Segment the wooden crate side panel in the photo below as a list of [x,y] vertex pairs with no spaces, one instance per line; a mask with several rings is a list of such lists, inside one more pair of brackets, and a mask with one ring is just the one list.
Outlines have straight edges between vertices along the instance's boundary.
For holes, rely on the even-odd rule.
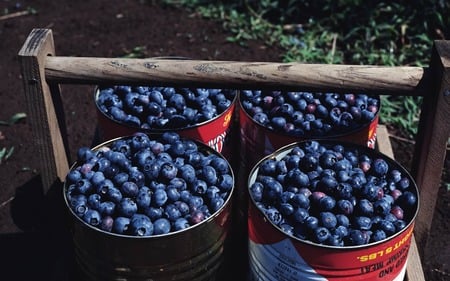
[[436,82],[430,85],[430,92],[424,98],[422,109],[413,162],[412,173],[417,183],[420,193],[419,212],[416,221],[415,232],[416,238],[421,256],[423,257],[435,209],[437,197],[441,181],[445,158],[447,141],[450,135],[450,41],[436,41],[433,51],[431,65]]
[[54,44],[51,31],[46,29],[34,29],[28,37],[25,43],[19,52],[19,60],[21,69],[28,114],[27,120],[30,124],[33,132],[34,144],[42,160],[39,168],[45,192],[56,183],[63,181],[69,169],[68,164],[66,148],[61,133],[60,123],[57,114],[61,112],[60,104],[56,109],[53,97],[59,96],[59,86],[52,85],[51,89],[47,83],[45,75],[45,61],[48,55],[55,55],[54,50]]

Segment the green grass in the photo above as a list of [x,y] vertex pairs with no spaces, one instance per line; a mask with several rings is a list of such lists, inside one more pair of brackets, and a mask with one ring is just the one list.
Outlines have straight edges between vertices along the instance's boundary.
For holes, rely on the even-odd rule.
[[[22,112],[15,114],[8,119],[10,120],[0,120],[0,125],[3,126],[11,126],[17,123],[26,118],[26,114]],[[13,155],[15,148],[16,147],[12,146],[8,148],[6,147],[1,147],[0,150],[0,164],[1,164],[6,161]],[[0,135],[2,135],[1,131],[0,130]]]
[[[164,0],[164,4],[182,6],[196,12],[207,18],[220,21],[224,29],[232,34],[227,40],[243,45],[249,40],[262,40],[269,45],[277,45],[284,50],[282,61],[289,62],[351,64],[402,66],[428,66],[434,39],[442,39],[449,34],[450,18],[450,2],[438,0],[389,1],[335,0],[316,1],[308,0],[273,1],[275,0],[249,1]],[[382,96],[382,107],[379,122],[397,127],[410,139],[416,134],[422,99],[421,97],[402,97]]]

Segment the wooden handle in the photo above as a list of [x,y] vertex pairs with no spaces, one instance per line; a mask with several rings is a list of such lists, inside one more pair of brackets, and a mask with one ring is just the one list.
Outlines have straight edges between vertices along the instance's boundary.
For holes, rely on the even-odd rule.
[[427,69],[419,67],[399,67],[348,65],[254,62],[216,61],[173,59],[142,59],[110,58],[76,57],[53,57],[49,56],[46,60],[45,71],[47,80],[60,83],[103,84],[158,84],[165,85],[213,88],[264,89],[315,91],[332,91],[336,92],[345,91],[382,94],[409,95],[422,95],[426,92],[423,85],[427,85],[429,77]]

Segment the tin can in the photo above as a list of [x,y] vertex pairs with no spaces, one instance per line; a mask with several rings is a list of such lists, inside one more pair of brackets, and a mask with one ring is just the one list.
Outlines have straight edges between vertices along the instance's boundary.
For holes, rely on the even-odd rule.
[[[63,187],[63,194],[74,250],[77,272],[82,280],[196,280],[221,280],[225,265],[224,258],[225,246],[228,236],[230,226],[234,185],[227,195],[222,206],[207,218],[186,228],[164,234],[156,234],[148,236],[136,236],[121,234],[103,230],[88,223],[75,213],[71,207],[68,192],[69,186],[66,181]],[[207,155],[213,154],[219,157],[224,157],[212,148],[201,142],[194,140],[199,150]],[[98,151],[105,147],[109,147],[115,141],[130,138],[130,136],[123,136],[100,144],[91,150]],[[234,174],[228,162],[228,168],[234,184]],[[79,163],[74,163],[70,171],[79,166]]]
[[240,143],[241,159],[240,164],[244,167],[241,169],[248,172],[261,158],[286,145],[294,142],[309,139],[332,139],[349,142],[366,146],[370,148],[375,148],[376,136],[376,131],[379,119],[379,95],[373,98],[378,101],[378,107],[371,120],[360,126],[340,132],[336,132],[326,133],[322,135],[310,135],[298,136],[275,130],[267,127],[256,121],[244,108],[242,104],[243,100],[242,93],[239,93],[239,101],[240,139]]
[[118,137],[130,135],[136,132],[143,132],[149,135],[160,135],[165,132],[170,131],[174,131],[183,137],[195,139],[206,144],[225,156],[231,162],[233,162],[233,155],[235,155],[236,146],[235,145],[237,137],[236,127],[233,122],[235,110],[235,106],[237,102],[237,92],[233,90],[229,90],[233,96],[230,105],[222,112],[216,115],[211,119],[194,124],[182,127],[164,129],[152,128],[145,128],[118,121],[104,111],[99,105],[98,101],[101,88],[97,87],[94,93],[94,98],[97,110],[98,124],[98,136],[101,142]]
[[[320,243],[288,233],[275,224],[259,206],[251,194],[250,196],[248,214],[249,252],[249,280],[361,280],[403,280],[405,275],[407,259],[414,227],[414,220],[418,211],[418,199],[408,215],[408,219],[403,229],[384,239],[359,245],[343,246],[331,246],[325,243]],[[418,189],[412,178],[404,168],[392,159],[364,146],[356,146],[357,150],[373,157],[384,159],[390,166],[399,171],[408,179],[410,186],[408,190],[418,197]],[[248,181],[249,189],[256,180],[261,163],[266,159],[273,159],[280,160],[296,147],[307,142],[298,142],[283,147],[262,159],[251,171]],[[323,140],[318,142],[328,146],[341,145],[354,148],[354,144]]]
[[[245,97],[245,91],[239,91],[239,101],[237,105],[237,113],[239,120],[239,139],[240,143],[239,158],[237,165],[238,169],[238,183],[236,195],[236,224],[241,233],[244,233],[243,237],[247,237],[247,229],[248,195],[246,188],[246,184],[250,171],[254,165],[264,157],[272,153],[276,150],[291,143],[313,138],[318,139],[332,139],[346,141],[366,146],[370,148],[374,148],[376,139],[376,130],[378,126],[380,99],[377,95],[372,98],[378,102],[377,108],[371,120],[363,125],[340,132],[333,131],[320,135],[306,135],[300,136],[269,128],[256,121],[245,108],[244,102],[250,102]],[[259,102],[260,108],[263,112],[269,112],[277,107],[273,105],[277,97],[271,97],[270,101],[271,105],[266,106],[264,102]],[[313,93],[308,93],[309,103],[317,107],[319,103]],[[277,91],[274,96],[283,94],[285,98],[284,102],[297,107],[292,100],[288,101],[286,97],[289,93]],[[246,251],[247,247],[242,247],[243,251]],[[308,109],[304,109],[305,115]],[[354,98],[355,94],[350,96]],[[258,92],[264,93],[263,90]]]

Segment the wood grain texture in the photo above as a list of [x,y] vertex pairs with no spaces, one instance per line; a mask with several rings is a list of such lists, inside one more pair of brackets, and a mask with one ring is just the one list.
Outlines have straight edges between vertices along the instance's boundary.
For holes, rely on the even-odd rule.
[[[57,111],[54,102],[55,92],[59,92],[58,87],[51,86],[59,83],[92,84],[160,84],[177,86],[252,89],[300,90],[307,91],[360,92],[388,95],[400,95],[423,96],[424,100],[414,156],[412,172],[420,190],[420,204],[408,263],[407,280],[423,280],[423,271],[420,262],[431,225],[441,178],[447,140],[450,134],[450,41],[435,41],[430,68],[350,65],[337,65],[286,63],[216,61],[206,61],[175,59],[139,59],[76,57],[54,57],[54,46],[51,31],[46,29],[34,29],[28,38],[19,53],[30,122],[35,134],[36,145],[43,159],[40,169],[45,186],[50,186],[56,180],[62,180],[68,171],[68,164]],[[383,129],[380,129],[378,148],[393,157],[393,152],[387,137],[382,137]]]
[[54,98],[59,94],[59,86],[50,88],[45,79],[44,62],[47,56],[54,55],[54,44],[51,31],[46,29],[34,29],[30,34],[18,54],[23,78],[24,89],[28,111],[27,116],[27,120],[30,124],[33,132],[35,146],[42,160],[39,168],[45,193],[56,183],[63,181],[69,169],[65,145],[61,133],[60,123],[57,114],[61,108],[55,108]]
[[442,177],[442,173],[446,152],[446,147],[447,141],[450,135],[450,41],[436,41],[431,60],[431,65],[435,79],[434,83],[430,84],[430,94],[424,97],[415,150],[412,168],[412,172],[420,191],[419,213],[416,220],[415,233],[419,249],[423,257],[435,209],[438,192]]
[[[421,261],[421,257],[417,246],[415,237],[413,234],[411,240],[411,245],[408,253],[407,268],[404,280],[407,281],[425,281],[425,278]],[[390,140],[389,134],[387,128],[383,125],[379,125],[377,129],[377,138],[376,147],[378,151],[391,158],[395,160],[395,157]]]
[[167,85],[246,89],[272,89],[346,92],[347,91],[382,94],[405,95],[423,95],[428,91],[424,87],[429,79],[427,69],[419,67],[399,67],[348,65],[284,63],[221,61],[207,61],[176,59],[139,59],[117,58],[69,57],[48,57],[45,66],[47,79],[61,83],[80,83],[99,84],[103,83],[152,84],[162,84]]

